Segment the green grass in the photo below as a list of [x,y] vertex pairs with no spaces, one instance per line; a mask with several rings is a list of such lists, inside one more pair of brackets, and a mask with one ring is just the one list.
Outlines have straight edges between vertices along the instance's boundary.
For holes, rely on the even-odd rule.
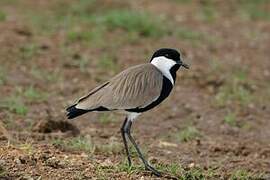
[[197,167],[192,167],[187,169],[183,168],[180,164],[176,164],[175,163],[171,164],[161,164],[157,165],[157,169],[161,172],[163,172],[177,178],[177,179],[182,180],[204,180],[213,178],[216,174],[213,169],[204,169]]
[[18,1],[18,0],[1,0],[0,3],[0,5],[13,5],[19,2]]
[[27,114],[29,110],[27,103],[38,102],[44,101],[46,100],[48,96],[47,93],[42,92],[38,90],[32,86],[27,86],[29,87],[16,87],[14,92],[10,95],[5,98],[1,99],[0,103],[0,107],[4,108],[11,112],[13,112],[19,115],[23,115],[23,116]]
[[187,127],[179,131],[180,132],[176,134],[176,138],[182,142],[186,142],[194,139],[201,136],[200,132],[195,128],[197,127],[191,126],[187,126]]
[[89,28],[77,30],[73,30],[67,31],[67,38],[70,43],[79,42],[80,42],[84,43],[89,46],[93,46],[102,45],[103,40],[102,42],[104,32],[105,30],[104,28],[100,26],[96,26],[96,27]]
[[48,98],[48,94],[40,91],[33,87],[34,86],[30,86],[26,88],[23,93],[24,97],[27,98],[28,101],[33,102],[37,102],[44,101]]
[[193,1],[191,0],[173,0],[178,3],[182,3],[186,4],[187,3],[191,3]]
[[19,149],[23,150],[23,151],[29,155],[33,154],[34,150],[33,144],[29,142],[25,142],[27,143],[20,144]]
[[212,178],[212,174],[207,172],[204,172],[204,170],[199,168],[193,168],[191,169],[183,172],[180,177],[180,180],[206,180],[210,178]]
[[14,118],[14,114],[10,113],[7,113],[5,118],[3,120],[3,124],[4,124],[6,129],[15,129],[16,128],[16,124],[14,123],[15,119]]
[[237,103],[243,106],[247,105],[252,99],[252,94],[250,89],[250,85],[253,83],[247,78],[247,76],[246,72],[240,69],[236,70],[235,69],[227,79],[224,85],[221,86],[218,90],[218,92],[215,97],[216,102],[218,106],[223,107],[232,103]]
[[135,33],[140,36],[147,37],[158,38],[169,34],[173,31],[170,31],[165,20],[158,16],[155,16],[145,12],[138,11],[127,9],[120,9],[106,8],[95,1],[89,1],[83,0],[70,5],[70,6],[64,8],[60,6],[51,13],[42,13],[34,11],[29,11],[26,15],[26,20],[34,30],[37,33],[46,33],[52,34],[60,30],[64,30],[67,34],[68,39],[72,42],[77,41],[92,41],[92,43],[100,42],[104,37],[104,31],[109,32],[121,30],[131,34]]
[[117,164],[112,165],[108,164],[109,165],[99,164],[95,164],[95,176],[97,176],[99,180],[100,179],[104,180],[111,179],[111,174],[114,173],[121,173],[125,172],[129,174],[138,173],[139,171],[137,166],[133,166],[129,167],[127,164],[127,163],[122,162]]
[[88,15],[92,12],[97,8],[97,0],[81,0],[77,1],[70,6],[68,10],[69,12],[70,13],[77,16],[83,16]]
[[116,142],[117,141],[113,141],[106,144],[100,145],[98,145],[96,147],[96,151],[101,152],[108,154],[119,154],[121,151],[122,153],[123,147],[122,143]]
[[[67,44],[81,43],[81,45],[88,47],[106,47],[111,45],[111,43],[106,43],[107,38],[114,43],[114,47],[129,43],[136,43],[141,40],[141,37],[155,39],[167,36],[176,36],[185,40],[197,41],[202,39],[202,33],[194,31],[188,28],[179,28],[177,29],[173,21],[166,17],[154,15],[144,11],[138,11],[122,7],[117,9],[104,6],[94,0],[92,1],[82,0],[65,7],[65,3],[59,3],[59,5],[54,7],[55,10],[50,13],[46,12],[37,12],[34,10],[29,11],[25,16],[26,21],[35,34],[41,34],[52,35],[59,32],[65,32]],[[26,56],[31,55],[32,53],[31,47],[27,47],[25,51]],[[110,35],[115,34],[115,37]]]
[[6,19],[6,14],[2,11],[0,9],[0,22],[7,20]]
[[33,9],[26,11],[22,10],[24,13],[24,18],[26,23],[31,27],[35,34],[48,35],[52,35],[56,33],[60,30],[66,32],[64,31],[70,32],[71,40],[73,35],[72,35],[74,28],[75,28],[87,25],[85,29],[92,29],[93,26],[89,27],[88,26],[90,23],[90,18],[95,11],[97,6],[91,6],[96,4],[94,0],[80,0],[70,4],[68,4],[62,1],[57,2],[52,4],[50,12],[46,11],[38,11]]
[[114,10],[92,18],[98,25],[106,26],[105,27],[110,31],[118,29],[121,29],[127,32],[136,33],[141,36],[146,37],[161,37],[169,34],[170,32],[166,27],[165,23],[162,19],[157,16],[156,17],[144,12],[140,12],[132,10]]
[[6,169],[5,168],[1,163],[0,166],[0,178],[6,175],[7,173]]
[[38,102],[46,100],[48,96],[48,94],[39,90],[32,85],[27,86],[21,87],[16,87],[15,90],[16,90],[14,94],[14,95],[18,97],[25,98],[23,99],[28,101],[26,102]]
[[113,55],[103,54],[98,61],[98,68],[103,71],[104,70],[106,70],[110,72],[115,73],[117,72],[119,67],[118,67],[116,59]]
[[63,62],[65,67],[66,66],[74,68],[78,68],[81,73],[83,73],[88,74],[89,72],[88,66],[91,61],[87,54],[82,53],[78,52],[71,47],[73,46],[69,46],[61,45],[60,49],[61,53],[60,51],[61,59],[65,62]]
[[6,83],[7,75],[6,69],[5,69],[2,67],[0,67],[0,85],[4,85]]
[[157,170],[159,170],[161,172],[165,172],[171,175],[176,176],[180,176],[178,175],[182,174],[183,170],[182,166],[179,164],[171,163],[173,164],[159,164],[156,166]]
[[79,67],[80,72],[85,73],[83,72],[87,72],[87,67],[89,63],[89,59],[85,58],[86,57],[82,57],[80,58],[74,62],[74,65],[78,67]]
[[256,174],[246,171],[248,170],[241,169],[239,170],[235,170],[232,174],[229,179],[232,180],[243,180],[258,179],[264,179],[263,176],[263,174]]
[[212,23],[217,20],[218,16],[218,11],[216,6],[215,8],[214,1],[210,0],[205,0],[200,3],[200,5],[201,5],[197,15],[199,19],[200,20],[208,23]]
[[98,118],[99,122],[101,122],[103,124],[108,124],[116,120],[115,119],[115,118],[113,114],[109,113],[104,113],[100,114]]
[[221,64],[221,60],[215,58],[211,58],[211,60],[210,58],[208,62],[211,72],[211,74],[218,73],[223,70],[222,67],[223,69],[223,64]]
[[263,106],[266,106],[270,101],[270,84],[264,83],[264,85],[262,87],[263,91],[260,91],[260,93],[253,96],[257,97],[255,98],[254,98],[258,103],[259,104]]
[[74,138],[73,138],[65,140],[59,139],[53,140],[52,144],[56,146],[58,146],[66,150],[77,151],[83,151],[89,153],[93,153],[95,150],[95,146],[88,138],[80,137],[76,137]]
[[50,15],[44,14],[42,12],[40,13],[33,11],[35,12],[29,12],[29,11],[24,15],[25,17],[25,23],[30,27],[32,32],[37,35],[45,35],[47,36],[53,34],[61,29],[61,25],[65,22],[59,22],[58,24],[58,20],[54,17]]
[[138,165],[135,165],[129,166],[127,162],[125,161],[122,162],[118,164],[117,165],[115,168],[116,172],[125,172],[129,174],[132,174],[137,173],[144,170],[144,166],[142,164]]
[[224,122],[229,125],[232,126],[237,126],[236,115],[235,113],[229,112],[228,112],[226,116],[224,118]]
[[26,115],[28,111],[28,108],[23,101],[22,98],[15,95],[13,95],[8,97],[7,97],[2,100],[2,102],[0,102],[0,106],[3,108],[5,108],[9,111],[13,112],[19,115]]
[[118,154],[123,151],[123,147],[122,143],[118,142],[113,139],[110,139],[110,142],[109,142],[105,144],[94,144],[89,138],[83,137],[74,137],[76,138],[66,139],[56,139],[51,142],[53,145],[65,150],[72,151],[83,151],[90,154],[97,152],[97,153],[114,154]]
[[25,44],[20,48],[21,52],[22,59],[25,60],[31,59],[33,56],[37,54],[39,49],[37,45],[33,43],[27,43],[29,44]]
[[63,77],[62,76],[61,71],[57,70],[51,71],[50,72],[46,70],[42,69],[38,67],[32,67],[29,73],[30,73],[31,76],[36,79],[47,82],[48,83],[55,83],[61,81]]
[[269,21],[270,19],[270,13],[265,6],[269,5],[269,1],[267,0],[241,0],[240,3],[240,13],[246,18],[252,20],[265,20]]
[[202,8],[202,16],[203,20],[210,23],[214,22],[217,18],[217,12],[215,8],[216,7],[210,6],[206,6]]
[[[201,168],[195,167],[189,168],[188,170],[184,169],[180,164],[171,163],[173,164],[161,164],[153,165],[156,169],[162,173],[166,173],[166,177],[171,177],[169,176],[176,178],[180,180],[205,180],[214,177],[215,173],[212,169],[209,169],[205,170]],[[127,162],[122,162],[113,167],[113,171],[120,172],[125,172],[130,175],[131,174],[137,174],[141,172],[145,171],[144,165],[140,163],[139,165],[133,165],[129,167]]]
[[197,41],[202,40],[206,37],[203,36],[205,35],[197,31],[193,31],[193,30],[186,28],[181,28],[183,27],[176,29],[175,30],[175,34],[180,38],[186,40],[193,41]]

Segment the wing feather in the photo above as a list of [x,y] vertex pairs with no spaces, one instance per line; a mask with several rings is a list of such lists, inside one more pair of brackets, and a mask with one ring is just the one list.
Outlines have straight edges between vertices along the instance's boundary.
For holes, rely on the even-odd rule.
[[122,72],[116,76],[106,83],[93,90],[87,95],[81,98],[76,106],[76,108],[89,110],[98,108],[99,107],[104,107],[108,109],[114,110],[123,109],[130,109],[140,107],[144,107],[150,104],[159,97],[162,89],[163,78],[162,74],[156,67],[149,63],[132,67]]

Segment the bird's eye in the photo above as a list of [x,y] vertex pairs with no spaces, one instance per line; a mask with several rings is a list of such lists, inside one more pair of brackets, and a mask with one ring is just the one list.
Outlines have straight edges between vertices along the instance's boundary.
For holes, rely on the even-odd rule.
[[167,54],[165,54],[165,57],[169,57],[169,55]]

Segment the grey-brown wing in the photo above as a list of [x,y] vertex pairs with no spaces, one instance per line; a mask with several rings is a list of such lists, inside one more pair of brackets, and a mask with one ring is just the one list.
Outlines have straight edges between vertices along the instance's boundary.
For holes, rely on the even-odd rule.
[[154,66],[150,63],[132,67],[122,72],[113,78],[103,87],[91,94],[82,98],[81,99],[76,106],[76,108],[89,110],[98,108],[103,107],[109,109],[130,109],[140,107],[144,107],[150,104],[159,97],[162,89],[163,79],[162,73]]
[[109,82],[106,82],[101,85],[97,87],[92,90],[86,95],[82,97],[78,100],[76,104],[77,104],[83,101],[88,98],[92,95],[100,90],[109,84]]

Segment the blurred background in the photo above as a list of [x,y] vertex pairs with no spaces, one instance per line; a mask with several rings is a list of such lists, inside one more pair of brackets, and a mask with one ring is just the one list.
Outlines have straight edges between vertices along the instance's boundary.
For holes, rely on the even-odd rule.
[[179,70],[175,90],[161,106],[143,115],[135,122],[133,130],[134,136],[147,155],[152,164],[162,171],[182,179],[243,179],[270,178],[270,63],[270,0],[141,0],[136,1],[104,0],[0,0],[0,163],[0,178],[67,179],[87,179],[91,178],[108,179],[126,179],[151,178],[150,174],[144,171],[134,151],[134,167],[128,169],[119,129],[125,117],[115,114],[102,114],[92,113],[81,117],[73,121],[66,121],[65,108],[91,89],[124,69],[137,64],[148,62],[154,51],[162,47],[178,48],[183,54],[186,63],[192,66],[190,70]]

